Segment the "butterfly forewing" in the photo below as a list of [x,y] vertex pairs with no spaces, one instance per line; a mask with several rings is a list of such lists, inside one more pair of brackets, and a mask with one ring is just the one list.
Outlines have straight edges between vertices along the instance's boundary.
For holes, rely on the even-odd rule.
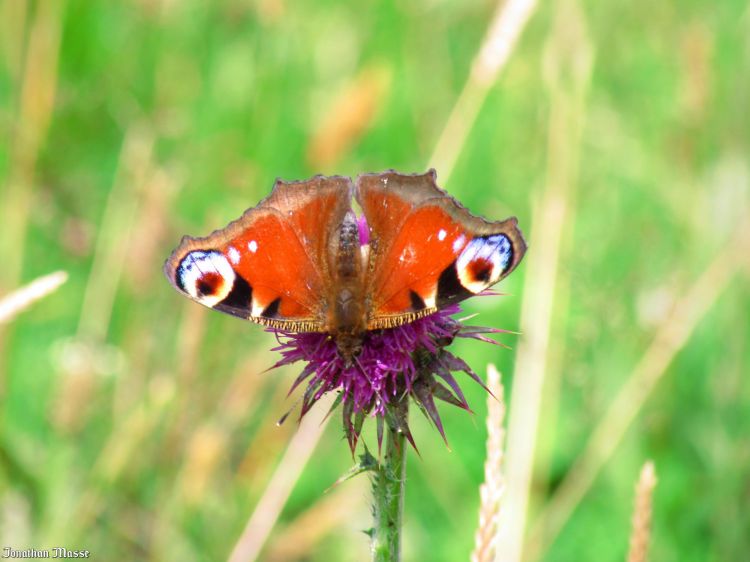
[[331,242],[350,207],[352,187],[349,178],[319,176],[308,181],[288,183],[278,181],[271,195],[228,226],[204,238],[185,238],[165,264],[165,274],[176,287],[197,302],[232,315],[292,331],[328,331],[326,311],[333,282],[329,264]]
[[514,218],[499,222],[490,222],[471,214],[436,185],[434,170],[422,175],[405,175],[392,172],[362,175],[357,180],[356,197],[362,208],[370,230],[370,255],[365,284],[369,310],[367,325],[369,330],[400,325],[483,291],[510,273],[520,261],[527,247]]

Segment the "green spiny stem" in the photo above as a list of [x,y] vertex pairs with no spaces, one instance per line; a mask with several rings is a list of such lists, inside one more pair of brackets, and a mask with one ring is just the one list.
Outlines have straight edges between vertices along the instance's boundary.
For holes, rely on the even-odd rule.
[[400,560],[402,519],[406,468],[406,444],[404,430],[408,414],[408,393],[402,400],[389,406],[390,412],[386,418],[385,447],[385,455],[375,470],[372,480],[374,526],[371,533],[372,562],[396,562]]

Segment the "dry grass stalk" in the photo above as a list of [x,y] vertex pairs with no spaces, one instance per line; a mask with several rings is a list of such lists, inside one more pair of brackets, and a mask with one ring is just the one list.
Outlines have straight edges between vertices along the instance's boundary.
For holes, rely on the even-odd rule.
[[[218,403],[213,420],[204,422],[188,440],[180,473],[179,484],[180,498],[192,506],[201,504],[217,479],[216,472],[223,468],[227,457],[226,451],[232,447],[231,437],[237,426],[256,410],[255,404],[259,397],[261,386],[267,384],[270,379],[258,375],[262,370],[256,357],[244,362],[232,378]],[[192,426],[192,420],[187,419],[187,411],[192,403],[191,394],[184,391],[177,396],[172,409],[173,420],[177,420],[171,429],[175,433]],[[256,435],[250,444],[250,448],[262,447]],[[270,454],[260,459],[260,463],[267,462],[274,457]],[[274,426],[275,433],[282,433]],[[190,385],[196,386],[193,380]]]
[[122,257],[128,255],[129,242],[134,220],[140,201],[141,192],[152,170],[152,155],[154,138],[149,129],[137,124],[129,129],[125,137],[113,186],[108,197],[98,234],[92,266],[85,292],[78,330],[78,337],[97,342],[105,340],[115,298],[126,262]]
[[208,310],[201,306],[194,306],[194,302],[186,301],[183,305],[181,317],[177,331],[177,343],[174,355],[175,375],[181,390],[176,396],[172,414],[167,426],[165,433],[169,436],[168,441],[179,441],[179,436],[186,425],[190,425],[188,420],[194,410],[192,403],[196,394],[200,392],[200,384],[198,384],[198,371],[207,322]]
[[531,240],[535,241],[534,250],[528,257],[520,324],[523,336],[518,347],[515,370],[517,374],[510,405],[506,470],[508,492],[503,502],[498,540],[497,560],[516,562],[523,558],[527,516],[531,499],[532,481],[535,470],[543,392],[549,381],[549,359],[553,352],[553,318],[560,289],[560,262],[564,251],[561,245],[573,210],[569,200],[574,198],[586,93],[590,79],[593,56],[585,28],[584,16],[574,3],[564,1],[557,4],[554,24],[545,54],[550,102],[547,166],[545,186],[540,199],[534,206]]
[[[283,562],[293,560],[304,560],[324,537],[335,532],[341,533],[341,528],[366,528],[370,514],[360,498],[367,496],[369,484],[366,478],[355,478],[334,488],[322,497],[312,506],[301,514],[280,532],[275,535],[264,556],[268,562]],[[362,537],[361,544],[363,548],[361,553],[364,557],[369,549],[366,540]],[[359,556],[351,559],[363,559]]]
[[[277,459],[283,454],[294,434],[299,429],[298,419],[292,415],[286,423],[278,424],[278,418],[290,409],[288,392],[288,388],[283,382],[279,383],[270,377],[265,377],[268,389],[262,394],[267,405],[268,416],[274,417],[260,425],[250,441],[243,445],[245,450],[235,471],[235,478],[240,486],[244,486],[249,497],[257,497],[262,495],[276,468]],[[286,375],[287,371],[282,368],[273,375],[282,381],[289,380]],[[277,418],[277,423],[272,423],[273,418]]]
[[181,181],[172,171],[162,167],[154,169],[144,180],[143,186],[136,187],[143,192],[143,201],[138,213],[134,214],[134,223],[131,230],[132,233],[126,259],[129,266],[124,273],[129,284],[135,291],[146,294],[156,280],[163,282],[163,276],[153,276],[154,271],[159,271],[164,258],[161,254],[164,250],[168,236],[168,222],[163,219],[172,213],[173,202],[181,186]]
[[185,459],[178,478],[178,488],[180,496],[187,505],[196,506],[202,503],[215,480],[215,474],[220,465],[228,457],[229,435],[225,428],[219,425],[209,422],[198,428],[192,435],[188,441],[185,453]]
[[[108,197],[98,234],[94,256],[84,295],[75,342],[70,342],[84,351],[81,356],[83,360],[75,365],[75,370],[64,370],[53,411],[53,422],[61,431],[74,432],[82,428],[89,414],[93,396],[99,388],[99,379],[94,364],[106,340],[112,311],[124,268],[127,262],[123,258],[127,253],[133,221],[139,204],[141,191],[147,176],[151,171],[153,137],[148,129],[134,124],[125,137],[113,186]],[[118,384],[130,384],[121,378]],[[122,394],[116,390],[115,395]]]
[[[3,257],[3,266],[0,270],[0,289],[7,290],[19,284],[22,271],[28,219],[33,200],[33,189],[36,165],[40,149],[46,138],[53,111],[57,85],[58,61],[64,1],[49,2],[39,2],[32,18],[26,46],[20,44],[24,37],[24,29],[12,30],[4,39],[4,47],[11,47],[9,65],[12,72],[14,63],[25,49],[24,65],[15,69],[22,76],[12,139],[9,149],[10,155],[8,180],[0,195],[0,222],[4,233],[0,240],[0,253]],[[4,27],[16,24],[23,25],[30,10],[25,3],[13,8],[7,7],[17,2],[6,2],[1,16],[9,15],[10,21],[3,21]],[[0,326],[0,397],[5,393],[5,341],[7,328]]]
[[31,23],[28,39],[18,102],[13,142],[11,146],[10,174],[3,202],[3,226],[5,243],[2,248],[4,259],[2,275],[5,286],[16,284],[21,272],[28,217],[33,198],[33,187],[37,157],[46,138],[53,111],[57,82],[57,73],[63,2],[41,2],[37,7]]
[[54,292],[63,284],[68,280],[68,274],[64,271],[58,271],[41,277],[0,299],[0,324],[9,322],[15,318],[18,314],[29,307],[35,302]]
[[23,66],[24,39],[29,8],[29,2],[22,0],[0,3],[0,52],[13,83],[19,83]]
[[389,67],[377,66],[364,69],[351,83],[332,105],[312,139],[307,156],[310,166],[320,169],[326,169],[334,164],[353,147],[356,142],[362,137],[372,123],[382,102],[387,96],[391,81],[391,71]]
[[503,453],[505,432],[503,426],[506,409],[504,398],[504,388],[501,382],[500,374],[494,365],[490,364],[487,370],[487,385],[492,394],[487,397],[488,412],[487,421],[487,457],[485,463],[485,481],[480,487],[480,501],[479,524],[475,537],[475,547],[471,557],[472,562],[490,562],[494,560],[500,505],[505,488],[505,481],[503,473]]
[[262,389],[272,381],[271,377],[259,376],[267,366],[267,357],[263,356],[260,358],[254,354],[240,364],[226,388],[220,400],[217,415],[223,425],[233,430],[256,410],[256,404],[262,395]]
[[646,562],[651,531],[652,507],[653,491],[656,485],[657,480],[653,461],[647,461],[643,466],[635,490],[635,502],[632,520],[632,527],[628,557],[628,562]]
[[256,560],[293,488],[319,440],[330,418],[326,416],[335,397],[332,393],[321,399],[300,423],[299,428],[292,438],[261,498],[232,551],[229,562],[251,562]]
[[491,86],[495,82],[510,56],[521,34],[536,6],[536,0],[501,0],[498,4],[492,21],[482,44],[473,61],[470,73],[435,147],[429,166],[438,170],[443,184],[448,183],[456,161]]
[[144,441],[153,436],[154,430],[170,408],[177,390],[173,380],[167,376],[157,376],[150,382],[147,395],[140,405],[128,413],[127,417],[113,428],[85,480],[86,486],[73,508],[68,522],[59,529],[66,536],[82,537],[107,506],[107,495],[112,486],[130,470],[136,470],[141,461],[146,461],[142,454],[141,448]]
[[735,274],[747,261],[746,249],[750,243],[750,224],[745,224],[739,228],[736,234],[724,247],[693,285],[678,301],[671,315],[666,318],[655,335],[650,346],[632,372],[602,419],[597,425],[582,452],[553,497],[540,514],[531,534],[530,542],[538,543],[542,549],[551,544],[583,497],[590,488],[606,461],[610,459],[627,430],[678,352],[684,347],[701,319],[709,310]]

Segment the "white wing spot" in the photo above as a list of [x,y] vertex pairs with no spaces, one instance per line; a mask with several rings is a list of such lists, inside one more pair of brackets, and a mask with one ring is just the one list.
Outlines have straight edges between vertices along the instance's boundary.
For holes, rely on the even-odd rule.
[[443,241],[446,238],[447,234],[446,230],[444,229],[440,229],[440,230],[438,233],[438,237],[439,241]]
[[231,246],[228,249],[227,253],[230,260],[234,265],[238,264],[240,260],[240,256],[239,252],[235,247]]
[[458,253],[463,248],[465,241],[465,235],[461,234],[454,242],[452,247],[454,252],[454,253]]
[[254,240],[253,240],[248,243],[248,248],[250,252],[255,253],[257,252],[258,248],[258,243]]

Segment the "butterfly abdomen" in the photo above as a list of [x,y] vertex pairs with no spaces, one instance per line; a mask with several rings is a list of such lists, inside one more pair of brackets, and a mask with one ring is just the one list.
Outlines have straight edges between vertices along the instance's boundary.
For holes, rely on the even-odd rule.
[[336,334],[362,334],[366,331],[365,312],[362,295],[363,289],[361,266],[361,249],[359,237],[359,231],[354,213],[348,212],[338,230],[337,246],[333,252],[334,260],[334,279],[332,295],[333,301],[332,331]]

